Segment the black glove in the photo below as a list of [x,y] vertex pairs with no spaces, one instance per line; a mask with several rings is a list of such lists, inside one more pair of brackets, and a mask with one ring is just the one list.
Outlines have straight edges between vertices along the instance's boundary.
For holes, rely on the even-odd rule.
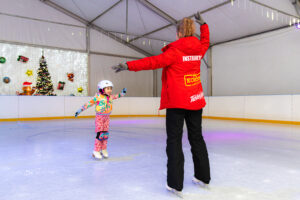
[[119,63],[121,64],[112,67],[113,71],[114,69],[116,74],[117,73],[124,70],[128,70],[128,65],[125,63]]
[[77,111],[75,114],[75,116],[76,118],[79,114]]
[[193,16],[195,17],[197,24],[198,22],[201,26],[202,25],[207,23],[205,22],[200,14],[200,12],[196,12],[198,13]]

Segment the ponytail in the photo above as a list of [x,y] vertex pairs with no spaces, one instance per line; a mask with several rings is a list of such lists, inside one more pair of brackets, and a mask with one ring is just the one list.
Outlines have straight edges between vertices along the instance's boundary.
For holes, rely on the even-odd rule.
[[180,33],[181,33],[182,37],[186,37],[193,36],[195,33],[195,27],[194,20],[193,20],[189,18],[183,18],[179,23],[177,26],[177,32]]

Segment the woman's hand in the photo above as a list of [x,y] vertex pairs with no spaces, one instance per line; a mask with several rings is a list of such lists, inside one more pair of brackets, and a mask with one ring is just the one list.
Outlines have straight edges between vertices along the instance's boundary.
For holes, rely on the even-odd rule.
[[199,23],[201,25],[205,24],[207,22],[205,22],[200,14],[199,10],[197,13],[197,14],[194,15],[195,18],[197,23]]
[[113,71],[114,69],[116,74],[117,73],[124,70],[128,70],[128,67],[126,63],[120,63],[119,65],[113,66],[112,67]]

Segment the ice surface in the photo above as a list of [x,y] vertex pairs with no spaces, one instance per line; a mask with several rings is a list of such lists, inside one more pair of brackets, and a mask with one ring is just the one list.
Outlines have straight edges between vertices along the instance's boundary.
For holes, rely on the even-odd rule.
[[[94,119],[79,119],[23,122],[0,122],[0,200],[32,200],[48,199],[59,200],[63,199],[82,200],[118,200],[122,199],[135,200],[166,200],[179,198],[165,190],[166,178],[166,157],[165,148],[166,144],[165,123],[165,118],[111,118],[110,137],[108,143],[109,160],[95,161],[91,156],[93,149],[95,133],[94,132]],[[183,148],[185,155],[185,176],[183,193],[184,199],[207,200],[232,200],[236,199],[249,200],[300,200],[300,126],[239,122],[203,119],[203,131],[207,144],[210,158],[212,179],[209,191],[192,184],[193,167],[189,144],[185,132],[183,139]]]

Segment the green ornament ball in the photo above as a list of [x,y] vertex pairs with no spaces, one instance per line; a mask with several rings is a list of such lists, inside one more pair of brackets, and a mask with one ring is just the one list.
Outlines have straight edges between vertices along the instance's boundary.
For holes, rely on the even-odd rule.
[[6,62],[6,58],[4,57],[0,57],[0,63],[3,64]]

